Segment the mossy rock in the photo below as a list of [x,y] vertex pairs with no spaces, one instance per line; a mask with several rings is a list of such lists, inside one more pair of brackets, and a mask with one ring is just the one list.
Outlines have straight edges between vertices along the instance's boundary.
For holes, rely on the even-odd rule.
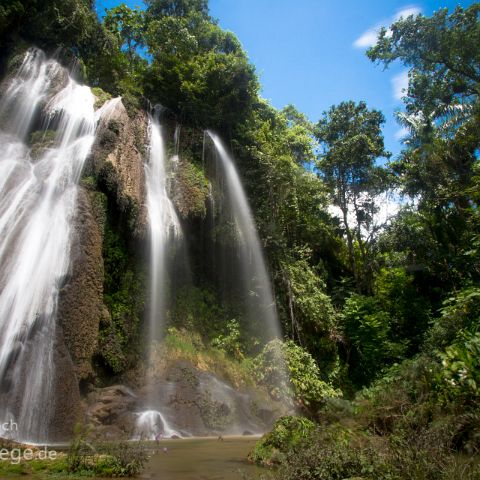
[[226,429],[233,421],[231,408],[225,403],[219,402],[212,398],[211,393],[205,393],[201,395],[198,405],[203,422],[208,429],[221,431]]
[[119,374],[123,372],[127,369],[127,359],[123,351],[121,339],[115,330],[115,326],[112,321],[110,316],[104,316],[101,320],[100,324],[99,339],[99,355],[107,366],[111,369],[114,374]]
[[102,235],[104,234],[106,225],[107,217],[107,198],[105,194],[101,192],[97,191],[90,191],[89,194],[92,206],[93,215],[96,221],[100,228]]
[[95,109],[97,109],[104,105],[104,104],[113,97],[111,96],[112,95],[98,87],[95,87],[91,89],[91,90],[96,99],[94,106]]
[[98,193],[97,198],[98,203],[96,207],[100,216],[105,215],[106,220],[103,226],[103,254],[105,271],[104,288],[104,301],[109,313],[100,324],[99,345],[100,345],[99,354],[105,365],[111,369],[115,375],[123,373],[137,362],[139,353],[140,330],[146,295],[146,276],[133,251],[129,248],[127,240],[124,235],[124,230],[116,225],[112,224],[112,218],[106,214],[106,197]]
[[189,161],[181,160],[174,171],[174,176],[173,201],[179,212],[183,218],[194,217],[204,218],[206,214],[206,206],[209,194],[209,184],[207,179],[205,178],[204,173],[197,165]]
[[136,117],[138,113],[141,109],[141,100],[136,96],[130,93],[124,93],[122,96],[122,102],[127,112],[128,116],[132,119]]
[[55,145],[56,141],[57,132],[53,130],[39,130],[31,133],[29,140],[29,144],[31,148],[30,154],[32,159],[36,160],[40,158],[45,152],[47,150],[51,148]]

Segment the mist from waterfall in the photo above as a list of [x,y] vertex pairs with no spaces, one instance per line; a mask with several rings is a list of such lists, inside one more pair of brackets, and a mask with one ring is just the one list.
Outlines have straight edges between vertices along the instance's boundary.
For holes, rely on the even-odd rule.
[[238,267],[238,280],[244,292],[248,294],[247,307],[250,323],[257,322],[254,326],[254,330],[263,344],[276,338],[281,338],[281,329],[277,314],[276,305],[272,289],[271,281],[266,265],[260,240],[244,188],[234,163],[218,136],[207,130],[208,135],[213,142],[219,163],[221,182],[224,187],[225,202],[235,226],[239,258],[237,263]]
[[146,411],[139,413],[136,421],[134,439],[137,440],[158,440],[160,437],[165,438],[181,438],[181,433],[171,427],[168,421],[160,411],[152,410],[146,410]]
[[[49,431],[54,413],[56,318],[60,290],[69,270],[72,233],[72,220],[75,214],[78,181],[94,140],[95,128],[94,97],[89,88],[78,84],[58,62],[46,58],[42,51],[31,48],[27,53],[17,74],[9,80],[0,103],[0,117],[4,120],[0,133],[0,261],[2,267],[0,271],[0,422],[14,421],[19,429],[9,432],[13,439],[36,442],[49,441]],[[40,128],[35,133],[46,144],[35,151],[27,144],[32,128]]]

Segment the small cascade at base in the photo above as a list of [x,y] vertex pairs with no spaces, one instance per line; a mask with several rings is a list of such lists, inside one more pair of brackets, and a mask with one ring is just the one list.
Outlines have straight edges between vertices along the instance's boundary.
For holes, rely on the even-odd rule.
[[154,410],[146,410],[146,411],[139,413],[136,422],[134,440],[156,440],[168,438],[182,438],[182,435],[176,430],[172,428],[165,417],[160,411]]

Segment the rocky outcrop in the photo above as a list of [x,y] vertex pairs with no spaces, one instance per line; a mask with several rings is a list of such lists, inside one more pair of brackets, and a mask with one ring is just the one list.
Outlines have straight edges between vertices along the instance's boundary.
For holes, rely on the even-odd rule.
[[[106,220],[107,198],[121,214],[125,214],[132,234],[141,238],[146,227],[146,218],[143,206],[145,197],[143,159],[143,150],[147,137],[147,120],[145,112],[136,111],[132,119],[119,98],[104,104],[94,146],[84,173],[83,187],[79,191],[75,222],[72,227],[73,239],[70,274],[61,292],[59,306],[58,321],[63,331],[66,346],[71,356],[78,382],[92,383],[95,374],[92,367],[92,359],[100,347],[99,342],[99,330],[100,324],[105,332],[112,323],[107,307],[103,303],[104,266],[102,253],[103,243],[103,232]],[[117,345],[103,335],[101,338],[105,348],[105,340],[110,349],[107,354],[112,355],[112,348]],[[107,193],[101,193],[98,188]]]
[[204,218],[207,210],[207,203],[209,196],[209,184],[202,171],[198,166],[191,162],[181,159],[176,159],[176,164],[174,164],[171,194],[172,201],[180,215],[183,219],[194,218]]
[[102,253],[102,233],[101,228],[96,218],[91,195],[86,189],[80,187],[77,204],[77,214],[72,228],[74,233],[71,254],[71,273],[60,295],[58,320],[62,328],[66,345],[71,356],[78,381],[92,378],[93,373],[91,360],[97,348],[99,325],[104,308],[103,303],[103,289],[104,273]]
[[137,398],[133,391],[122,385],[116,385],[97,390],[89,394],[86,400],[86,422],[94,428],[93,435],[99,438],[129,438],[133,435],[135,419],[135,406],[137,402]]
[[72,437],[74,430],[76,424],[81,421],[83,411],[80,394],[79,385],[76,374],[77,366],[73,364],[70,352],[66,349],[66,344],[61,327],[57,329],[54,350],[55,378],[53,388],[54,393],[52,396],[53,409],[52,420],[48,437],[51,442],[60,442],[69,441]]
[[143,238],[147,229],[145,203],[145,190],[144,157],[146,149],[148,132],[148,121],[145,112],[137,110],[132,119],[120,99],[115,99],[107,106],[100,122],[89,167],[93,174],[115,199],[119,210],[126,213],[129,218],[129,224],[135,236]]
[[[282,406],[278,402],[273,402],[258,389],[252,386],[246,389],[239,390],[210,372],[200,370],[188,361],[179,359],[168,363],[159,375],[145,386],[135,389],[120,385],[95,390],[88,395],[85,400],[86,421],[93,427],[93,435],[99,438],[109,439],[131,437],[135,434],[142,435],[134,425],[141,412],[152,411],[161,413],[168,425],[168,431],[177,432],[183,436],[204,436],[258,434],[267,431],[278,417],[285,413]],[[160,429],[166,429],[164,424]]]

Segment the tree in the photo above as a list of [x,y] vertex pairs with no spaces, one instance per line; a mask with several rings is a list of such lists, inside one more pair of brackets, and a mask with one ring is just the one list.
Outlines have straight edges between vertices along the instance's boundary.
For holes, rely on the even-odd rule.
[[129,8],[126,4],[123,3],[106,11],[104,19],[104,24],[106,28],[118,37],[120,44],[126,48],[126,53],[129,60],[130,70],[132,73],[135,61],[138,57],[138,49],[144,45],[144,16],[143,11],[137,8],[133,9]]
[[478,102],[480,74],[480,52],[478,47],[480,40],[480,4],[476,3],[467,9],[457,7],[450,16],[447,9],[440,9],[430,18],[421,15],[400,20],[392,25],[388,31],[384,28],[380,31],[377,43],[367,53],[370,59],[387,67],[397,59],[409,68],[409,87],[405,97],[406,111],[397,113],[397,118],[408,131],[410,136],[406,139],[406,151],[392,167],[401,178],[406,191],[411,195],[420,195],[435,202],[447,204],[453,201],[460,208],[464,208],[469,204],[462,192],[469,184],[475,159],[475,150],[480,146],[479,123],[479,106]]
[[[349,262],[359,291],[370,293],[372,286],[372,261],[371,250],[377,231],[374,221],[378,208],[375,203],[375,197],[386,190],[388,183],[388,176],[385,169],[376,165],[376,160],[381,157],[389,157],[389,153],[385,151],[381,127],[385,120],[381,112],[368,109],[365,102],[356,103],[349,101],[330,108],[316,126],[315,134],[321,146],[317,164],[321,175],[329,187],[333,198],[333,203],[340,209],[348,247]],[[355,247],[359,249],[361,266],[358,262]],[[353,212],[354,220],[351,219],[350,212]]]
[[475,172],[480,144],[480,105],[479,101],[480,53],[478,46],[480,41],[480,4],[476,3],[465,9],[458,7],[450,14],[447,9],[441,9],[429,18],[421,15],[400,20],[392,25],[389,30],[381,29],[377,43],[367,53],[370,59],[387,67],[394,61],[399,61],[409,68],[409,86],[404,99],[406,110],[396,115],[408,132],[403,152],[391,166],[404,192],[416,198],[421,219],[426,233],[436,247],[428,252],[425,268],[430,269],[433,277],[442,278],[445,291],[467,278],[478,278],[478,262],[466,258],[465,251],[471,250],[472,236],[478,235],[479,226],[476,211],[475,192],[478,188]]
[[146,0],[145,3],[147,6],[147,12],[151,17],[158,18],[166,16],[181,17],[190,17],[192,14],[197,13],[201,15],[205,20],[211,20],[208,8],[208,0]]
[[446,8],[438,10],[431,18],[420,15],[401,19],[392,25],[389,30],[384,28],[380,31],[377,43],[366,53],[372,61],[383,63],[386,68],[395,60],[400,60],[410,68],[408,94],[405,100],[408,114],[420,115],[428,122],[437,122],[445,126],[451,122],[452,115],[467,111],[470,104],[476,101],[479,93],[480,69],[480,51],[478,47],[480,40],[480,4],[476,3],[466,9],[459,6],[450,16]]
[[145,78],[145,91],[151,101],[160,103],[177,114],[180,121],[203,127],[221,129],[225,133],[245,118],[257,96],[258,84],[254,68],[250,63],[238,40],[232,33],[223,31],[209,16],[205,1],[188,0],[170,2],[160,1],[151,1],[147,3],[146,19],[147,23],[146,42],[152,61]]

